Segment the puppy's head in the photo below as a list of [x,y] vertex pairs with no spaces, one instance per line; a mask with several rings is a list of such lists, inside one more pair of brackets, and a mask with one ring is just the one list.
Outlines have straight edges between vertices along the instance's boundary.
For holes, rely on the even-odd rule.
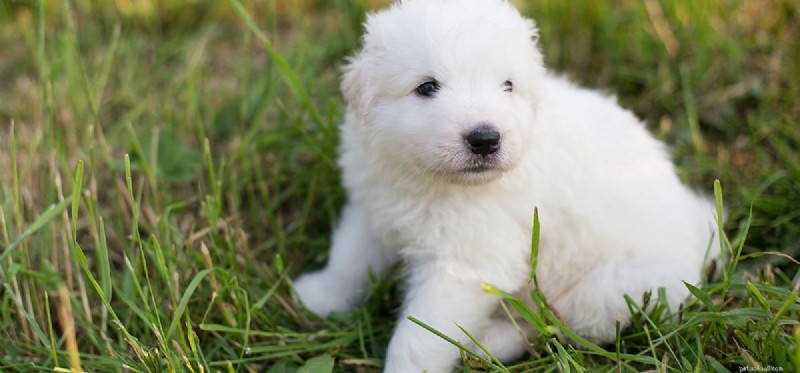
[[536,103],[537,84],[544,72],[541,55],[535,44],[537,32],[532,21],[524,18],[505,0],[404,0],[383,11],[369,16],[361,50],[345,68],[342,89],[348,104],[348,115],[358,137],[372,155],[384,158],[410,173],[465,184],[479,184],[489,182],[515,166],[525,151],[530,135]]

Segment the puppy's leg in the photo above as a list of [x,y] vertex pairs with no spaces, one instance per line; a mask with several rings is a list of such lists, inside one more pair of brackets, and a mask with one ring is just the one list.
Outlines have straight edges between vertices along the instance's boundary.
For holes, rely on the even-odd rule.
[[560,315],[569,327],[579,335],[595,343],[608,343],[616,338],[616,320],[620,319],[622,328],[629,324],[631,317],[630,311],[624,298],[625,293],[637,304],[641,304],[643,294],[647,291],[651,291],[655,300],[659,287],[665,287],[669,308],[674,311],[689,293],[682,281],[695,284],[699,279],[699,264],[694,268],[692,259],[661,258],[656,255],[640,255],[630,257],[598,267],[581,278],[577,283],[564,293],[549,300],[550,304]]
[[396,253],[386,249],[373,234],[370,228],[367,216],[357,206],[347,205],[343,211],[340,224],[333,235],[333,242],[327,266],[322,270],[300,276],[294,283],[295,290],[305,306],[317,315],[326,316],[333,312],[346,312],[352,310],[363,298],[363,292],[368,285],[370,270],[377,276],[398,259]]
[[426,370],[430,373],[447,373],[453,369],[459,356],[458,349],[441,338],[410,321],[407,317],[412,316],[450,337],[466,344],[470,341],[459,328],[457,324],[464,328],[478,338],[481,338],[493,312],[498,307],[499,298],[483,291],[481,278],[469,268],[462,268],[456,265],[434,261],[428,262],[409,263],[409,287],[404,308],[388,348],[384,373],[416,373]]
[[[507,317],[493,317],[485,329],[485,333],[480,341],[483,346],[496,358],[504,363],[508,363],[518,359],[525,353],[528,343],[527,338],[533,335],[535,331],[532,327],[523,320],[519,320],[516,324],[512,323]],[[484,357],[487,357],[484,353]]]

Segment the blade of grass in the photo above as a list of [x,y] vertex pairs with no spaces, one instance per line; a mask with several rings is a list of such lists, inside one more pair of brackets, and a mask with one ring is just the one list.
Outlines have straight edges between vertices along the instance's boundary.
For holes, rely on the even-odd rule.
[[792,357],[794,361],[795,371],[800,373],[800,325],[795,326],[793,340],[794,338],[794,351]]
[[703,290],[691,284],[684,281],[685,287],[689,290],[692,295],[703,303],[707,307],[712,310],[717,310],[717,308],[714,304],[709,294]]
[[46,291],[44,294],[45,308],[47,320],[48,329],[48,333],[50,337],[50,355],[54,362],[54,366],[60,366],[59,361],[56,343],[51,312],[49,301],[49,295]]
[[172,321],[165,335],[166,340],[170,338],[181,318],[186,311],[187,307],[192,295],[199,285],[202,280],[213,270],[209,269],[204,269],[197,273],[187,287],[173,315]]
[[104,219],[101,215],[99,218],[99,244],[97,251],[97,261],[99,266],[101,287],[104,293],[108,298],[109,300],[113,299],[113,291],[112,280],[111,265],[109,256],[108,245],[106,236]]
[[538,213],[538,207],[534,207],[534,214],[532,230],[531,247],[530,261],[531,265],[531,271],[528,280],[529,285],[533,281],[536,287],[538,288],[538,282],[536,278],[536,271],[538,264],[538,259],[540,236],[540,223]]
[[48,223],[57,217],[72,201],[65,199],[59,203],[52,205],[46,210],[32,223],[28,226],[24,232],[20,235],[9,245],[4,248],[2,254],[0,254],[0,261],[4,260],[7,256],[13,252],[24,240],[37,232],[41,229]]
[[681,79],[684,103],[686,111],[686,117],[689,127],[692,144],[696,154],[704,154],[706,146],[703,137],[699,128],[699,122],[696,102],[694,90],[691,83],[687,69],[682,66],[679,70]]
[[[770,323],[767,334],[767,340],[771,336],[778,324],[782,317],[787,314],[790,308],[794,305],[798,297],[798,293],[795,289],[786,300],[778,311],[774,316]],[[796,345],[796,348],[800,348],[800,345]]]
[[76,335],[75,319],[73,315],[69,291],[66,286],[62,284],[58,288],[59,301],[58,312],[63,334],[65,335],[66,347],[68,353],[70,365],[70,370],[74,372],[82,372],[80,355]]
[[416,324],[420,326],[442,339],[456,347],[460,350],[474,357],[480,361],[488,367],[498,370],[502,368],[473,351],[472,351],[465,346],[459,342],[444,334],[432,327],[419,320],[412,316],[408,316],[407,319]]
[[72,198],[71,209],[72,240],[77,241],[77,226],[78,212],[81,200],[81,195],[84,171],[84,165],[83,161],[78,161],[75,173]]
[[36,320],[34,316],[29,313],[23,304],[21,299],[19,299],[14,295],[15,293],[9,284],[4,284],[6,294],[10,295],[9,297],[23,316],[41,345],[46,347],[47,349],[51,349],[49,338],[45,334]]
[[522,318],[539,332],[548,337],[553,336],[553,330],[548,326],[540,313],[533,310],[531,308],[527,303],[500,289],[490,284],[483,283],[483,291],[500,297],[507,302],[513,309],[519,313]]
[[508,372],[508,369],[484,346],[467,330],[457,323],[456,325],[475,345],[482,350],[491,361],[495,362],[500,369],[504,372]]

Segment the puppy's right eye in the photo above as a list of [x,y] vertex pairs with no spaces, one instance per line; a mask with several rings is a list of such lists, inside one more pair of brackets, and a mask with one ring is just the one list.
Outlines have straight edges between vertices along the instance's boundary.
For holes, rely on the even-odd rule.
[[427,81],[419,85],[415,90],[418,95],[424,97],[431,97],[440,89],[439,83],[434,80],[430,81]]

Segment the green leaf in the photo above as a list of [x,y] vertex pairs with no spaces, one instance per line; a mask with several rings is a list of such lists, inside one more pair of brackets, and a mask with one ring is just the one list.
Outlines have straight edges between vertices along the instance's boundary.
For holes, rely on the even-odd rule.
[[72,202],[71,210],[72,226],[72,239],[77,241],[77,224],[78,212],[80,204],[84,170],[84,165],[83,161],[78,161],[76,169],[73,187]]
[[332,372],[334,364],[334,358],[327,354],[324,354],[310,359],[305,362],[305,364],[301,368],[297,370],[297,373],[328,373]]
[[206,269],[199,272],[188,285],[177,307],[173,316],[173,319],[165,336],[165,339],[169,340],[174,330],[177,326],[182,316],[185,312],[187,308],[189,300],[200,283],[213,269]]
[[97,260],[100,271],[100,284],[107,299],[111,300],[113,293],[111,267],[104,220],[103,217],[99,217],[99,241],[100,245],[97,249]]
[[288,373],[292,372],[287,365],[286,361],[281,361],[271,366],[273,367],[271,367],[267,372],[268,373]]
[[[529,276],[528,283],[536,280],[536,269],[538,265],[538,257],[540,238],[540,224],[538,214],[538,207],[535,207],[534,212],[534,216],[532,229],[531,248],[530,262],[531,266],[531,271]],[[537,286],[538,289],[538,283]]]
[[699,300],[708,308],[712,310],[716,310],[716,308],[708,293],[693,285],[684,281],[685,285],[692,295]]
[[276,270],[279,275],[283,273],[284,268],[284,264],[282,256],[280,254],[276,254],[275,259],[275,264]]
[[529,324],[542,334],[548,336],[552,336],[552,331],[546,323],[540,313],[535,311],[527,303],[500,289],[492,285],[484,283],[483,286],[483,291],[501,297]]
[[712,357],[707,355],[705,357],[709,364],[713,368],[715,372],[720,373],[732,373],[728,369],[724,367],[721,363]]
[[767,311],[770,311],[770,307],[766,299],[762,293],[758,290],[752,282],[748,281],[745,286],[758,303]]

